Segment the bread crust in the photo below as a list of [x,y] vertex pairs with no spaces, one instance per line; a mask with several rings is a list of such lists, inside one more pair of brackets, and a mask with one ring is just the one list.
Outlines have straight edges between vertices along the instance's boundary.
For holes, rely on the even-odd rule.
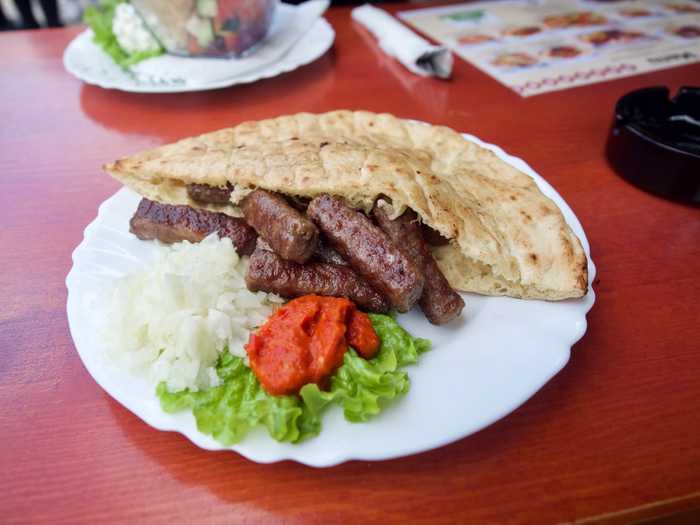
[[[449,128],[400,119],[388,114],[341,110],[322,114],[304,113],[256,121],[190,138],[115,161],[103,167],[107,172],[148,199],[173,204],[183,204],[240,216],[236,203],[256,187],[309,199],[324,193],[342,196],[353,207],[369,212],[377,199],[387,198],[382,204],[393,219],[408,207],[414,210],[422,221],[451,241],[449,245],[435,248],[433,254],[453,288],[483,294],[555,300],[585,296],[588,287],[587,260],[580,242],[566,222],[559,208],[539,190],[533,179]],[[235,185],[230,205],[199,204],[188,197],[185,184]]]

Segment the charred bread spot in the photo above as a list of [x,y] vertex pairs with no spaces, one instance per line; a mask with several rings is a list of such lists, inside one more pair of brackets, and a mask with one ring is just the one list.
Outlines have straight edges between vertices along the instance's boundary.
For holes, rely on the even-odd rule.
[[570,239],[562,231],[560,234],[560,238],[562,242],[562,246],[565,253],[566,260],[573,260],[574,254],[573,246]]
[[583,292],[583,295],[587,294],[588,282],[588,275],[587,260],[584,256],[584,259],[580,266],[577,281],[578,288]]

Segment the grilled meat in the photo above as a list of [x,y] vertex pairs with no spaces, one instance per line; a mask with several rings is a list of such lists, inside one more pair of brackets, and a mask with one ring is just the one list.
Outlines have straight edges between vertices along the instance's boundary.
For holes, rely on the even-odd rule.
[[300,263],[306,262],[316,250],[318,242],[318,228],[300,212],[289,205],[281,195],[262,190],[255,190],[241,201],[240,206],[246,220],[271,247],[275,252],[284,259]]
[[420,307],[430,322],[437,325],[445,324],[459,316],[465,304],[460,295],[452,289],[433,258],[431,253],[421,235],[421,227],[416,214],[413,210],[408,209],[401,216],[394,220],[390,220],[385,212],[375,205],[372,214],[380,228],[387,234],[401,251],[421,268],[425,276],[425,284],[418,302]]
[[193,208],[182,205],[167,205],[143,198],[140,203],[135,214],[130,221],[130,231],[142,240],[151,240],[156,239],[166,243],[172,243],[187,240],[191,242],[198,242],[211,233],[217,232],[220,237],[227,237],[231,239],[236,250],[241,255],[248,255],[254,251],[257,236],[255,232],[243,219],[231,217],[227,215]]
[[407,312],[421,295],[424,284],[424,277],[419,267],[401,252],[383,231],[373,224],[364,214],[349,207],[339,198],[328,195],[322,195],[312,200],[307,210],[307,214],[319,227],[329,242],[351,266],[359,274],[374,288],[390,301],[392,306],[400,312]]
[[201,203],[222,204],[226,204],[230,202],[230,196],[233,189],[233,186],[229,183],[224,187],[213,186],[205,184],[198,184],[193,183],[187,184],[186,189],[189,197],[196,201]]
[[374,312],[386,312],[390,309],[388,302],[375,290],[349,267],[318,262],[308,262],[302,265],[282,258],[274,252],[268,250],[261,244],[255,250],[250,259],[246,281],[247,287],[252,291],[264,291],[278,294],[284,297],[291,298],[309,294],[316,294],[326,296],[347,297],[363,309]]

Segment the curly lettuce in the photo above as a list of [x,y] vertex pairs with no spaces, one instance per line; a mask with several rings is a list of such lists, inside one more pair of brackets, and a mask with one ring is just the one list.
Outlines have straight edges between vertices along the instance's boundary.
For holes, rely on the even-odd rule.
[[351,348],[345,354],[343,364],[330,379],[330,390],[324,391],[314,384],[305,385],[298,396],[272,396],[263,389],[251,369],[244,364],[243,360],[226,352],[219,359],[215,370],[222,384],[207,390],[195,392],[188,390],[172,393],[167,390],[165,383],[160,383],[156,390],[162,409],[170,413],[188,409],[193,411],[199,431],[212,436],[221,443],[227,446],[241,441],[254,426],[262,424],[273,439],[282,442],[297,443],[319,434],[323,413],[331,403],[341,406],[348,422],[364,422],[379,414],[386,404],[405,394],[411,388],[408,376],[400,367],[417,362],[420,355],[431,348],[428,340],[413,337],[389,315],[369,314],[373,326],[382,343],[376,356],[370,360],[363,359]]
[[242,359],[227,352],[220,357],[216,367],[216,372],[222,383],[218,386],[202,391],[185,390],[173,393],[169,392],[164,381],[158,385],[156,392],[163,410],[170,413],[192,408],[199,432],[213,436],[217,441],[227,446],[241,441],[252,428],[259,424],[264,425],[272,438],[281,442],[299,442],[320,432],[320,420],[308,410],[297,396],[272,396],[263,389],[251,369],[246,366]]
[[113,30],[113,24],[116,10],[118,5],[127,2],[127,0],[103,0],[97,5],[89,5],[84,11],[83,20],[92,30],[94,34],[93,41],[121,67],[127,69],[131,66],[146,59],[163,54],[163,49],[144,51],[129,53],[120,46]]
[[331,387],[329,391],[322,391],[316,384],[306,384],[299,393],[312,414],[319,416],[324,408],[331,403],[335,403],[343,407],[345,419],[352,422],[364,422],[380,413],[383,405],[408,392],[410,383],[407,373],[398,369],[400,367],[417,362],[419,355],[430,349],[430,343],[427,339],[414,338],[395,321],[392,317],[378,314],[369,315],[375,330],[381,341],[380,351],[371,361],[360,358],[352,348],[345,354],[343,364],[331,378]]

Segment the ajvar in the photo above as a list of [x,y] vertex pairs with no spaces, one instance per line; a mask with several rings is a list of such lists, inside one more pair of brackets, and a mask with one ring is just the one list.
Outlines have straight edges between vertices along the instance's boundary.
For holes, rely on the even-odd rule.
[[258,331],[250,336],[246,349],[251,367],[265,390],[274,395],[286,395],[296,393],[307,383],[314,383],[323,388],[329,376],[342,364],[349,343],[362,357],[368,359],[374,356],[379,349],[380,341],[367,315],[359,311],[349,299],[308,295],[290,301],[276,311]]

